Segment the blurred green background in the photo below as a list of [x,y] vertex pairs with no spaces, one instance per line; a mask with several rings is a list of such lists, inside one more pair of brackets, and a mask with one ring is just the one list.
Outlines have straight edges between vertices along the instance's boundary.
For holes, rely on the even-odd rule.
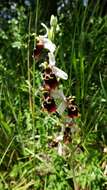
[[[92,0],[88,1],[76,0],[20,0],[18,1],[1,1],[0,8],[0,14],[1,18],[0,23],[1,27],[0,32],[1,43],[0,60],[0,190],[47,190],[105,190],[107,187],[107,160],[107,71],[107,0]],[[72,142],[69,146],[69,155],[59,156],[56,149],[48,147],[49,139],[58,133],[61,123],[60,119],[55,115],[50,115],[42,111],[41,106],[41,94],[38,89],[41,87],[41,74],[37,64],[32,58],[33,50],[35,45],[34,34],[38,35],[44,33],[41,22],[45,23],[49,28],[51,15],[57,16],[57,28],[54,32],[54,36],[53,40],[57,47],[56,54],[57,65],[66,72],[68,73],[68,81],[61,81],[61,85],[66,95],[75,95],[81,117],[75,121],[79,131],[71,136]],[[74,174],[77,184],[76,188],[74,184]]]

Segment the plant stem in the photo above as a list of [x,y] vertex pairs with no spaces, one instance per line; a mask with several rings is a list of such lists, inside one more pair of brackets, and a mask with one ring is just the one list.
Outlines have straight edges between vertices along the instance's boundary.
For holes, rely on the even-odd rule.
[[74,186],[74,190],[79,190],[79,188],[76,181],[75,172],[73,160],[72,161],[72,166],[71,164],[72,169],[73,179]]
[[[74,189],[75,190],[79,190],[79,187],[76,181],[75,170],[74,161],[75,163],[75,150],[76,146],[72,144],[71,158],[71,168],[73,177]],[[73,139],[75,138],[73,137],[72,137]]]
[[32,109],[32,103],[31,90],[31,85],[30,80],[31,82],[30,69],[30,50],[29,52],[30,48],[30,35],[31,21],[31,13],[29,10],[29,27],[28,31],[29,35],[28,36],[28,57],[27,61],[28,69],[28,75],[29,89],[29,104],[30,112]]

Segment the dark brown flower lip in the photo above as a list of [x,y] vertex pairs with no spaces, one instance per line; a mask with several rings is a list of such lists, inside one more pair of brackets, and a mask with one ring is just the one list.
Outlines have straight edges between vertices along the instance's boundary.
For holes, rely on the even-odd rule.
[[72,140],[71,135],[71,128],[70,127],[66,127],[64,133],[64,137],[63,138],[64,144],[68,144],[71,143]]
[[57,107],[56,106],[54,99],[52,97],[48,96],[44,101],[42,107],[43,105],[43,108],[47,111],[51,113],[54,112],[56,112]]
[[52,90],[56,88],[57,87],[59,83],[55,75],[56,74],[50,73],[48,74],[44,72],[43,75],[43,79],[44,87],[49,90]]
[[35,59],[39,58],[42,52],[42,49],[37,49],[35,48],[33,52],[33,56]]
[[36,45],[36,48],[41,49],[45,48],[44,47],[44,44],[42,42],[38,42]]
[[66,98],[66,103],[67,105],[66,109],[68,114],[68,117],[73,118],[80,116],[79,115],[78,107],[77,106],[75,102],[75,96],[70,96]]
[[[44,79],[47,75],[48,76],[51,77],[52,73],[54,76],[54,73],[53,73],[51,68],[49,67],[47,66],[49,65],[46,65],[46,69],[45,67],[42,72],[43,76]],[[48,64],[47,61],[46,64]]]
[[44,46],[42,42],[40,41],[41,42],[38,41],[36,45],[36,48],[34,48],[33,55],[34,58],[37,59],[39,58],[41,54],[43,49],[44,49]]
[[53,73],[52,72],[52,69],[51,68],[47,66],[44,70],[44,73],[49,74]]
[[71,118],[78,117],[79,116],[78,107],[75,105],[69,105],[67,108],[68,116]]

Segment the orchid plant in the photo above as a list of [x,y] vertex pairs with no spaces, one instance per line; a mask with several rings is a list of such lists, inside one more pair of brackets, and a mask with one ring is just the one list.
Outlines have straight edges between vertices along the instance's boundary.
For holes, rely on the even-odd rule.
[[[65,142],[65,144],[69,142],[70,140],[70,135],[69,135],[71,130],[70,128],[73,124],[73,118],[78,117],[79,115],[78,108],[75,102],[75,97],[73,96],[66,97],[63,92],[63,90],[59,89],[60,79],[66,80],[68,79],[68,75],[62,70],[56,66],[56,60],[55,55],[56,49],[56,45],[50,40],[49,35],[51,33],[51,29],[47,28],[47,26],[46,25],[42,23],[41,25],[46,29],[46,34],[44,35],[40,35],[37,37],[36,38],[37,42],[33,54],[34,60],[35,58],[38,62],[43,55],[42,53],[45,49],[46,51],[45,57],[43,57],[44,61],[43,63],[40,63],[40,70],[42,67],[42,72],[41,70],[42,76],[43,83],[42,88],[42,96],[43,94],[42,106],[43,110],[48,112],[49,114],[51,113],[55,113],[61,116],[60,117],[64,116],[63,117],[65,122],[63,122],[63,126],[61,131],[61,135],[56,137],[56,140],[55,140],[58,144],[59,147],[58,152],[60,152],[60,156],[62,153],[60,143],[61,141]],[[52,16],[51,21],[51,23],[56,21],[54,16]],[[56,100],[60,100],[60,104],[58,105],[56,104]],[[68,114],[65,114],[65,110],[66,112]]]

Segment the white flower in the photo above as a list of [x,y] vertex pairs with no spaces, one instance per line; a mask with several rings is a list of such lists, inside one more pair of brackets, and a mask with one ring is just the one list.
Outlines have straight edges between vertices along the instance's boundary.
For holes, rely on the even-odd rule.
[[49,65],[52,66],[50,67],[55,66],[56,61],[55,60],[55,55],[52,53],[48,53],[49,61]]
[[48,34],[49,30],[45,24],[41,23],[41,24],[46,30],[46,34],[42,36],[43,35],[39,35],[39,42],[40,42],[42,43],[44,48],[48,50],[49,50],[48,57],[49,55],[49,66],[51,67],[52,71],[55,75],[56,76],[65,80],[69,79],[68,78],[68,75],[63,71],[57,67],[55,65],[55,58],[54,54],[53,54],[56,48],[55,44],[53,43],[52,42],[49,38],[48,40]]
[[45,49],[49,50],[50,52],[54,53],[54,52],[56,48],[55,44],[53,43],[52,42],[52,41],[48,39],[48,32],[49,28],[48,30],[47,26],[43,23],[40,24],[46,29],[46,34],[44,35],[39,35],[39,41],[42,42],[43,45]]
[[65,80],[69,79],[68,78],[68,75],[63,71],[57,67],[55,65],[55,57],[53,53],[51,51],[49,54],[48,52],[49,60],[49,66],[51,67],[52,71],[56,76]]
[[50,40],[45,36],[40,36],[39,34],[39,41],[41,41],[45,49],[49,50],[50,52],[54,53],[54,52],[56,48],[55,44],[50,41],[52,40]]

